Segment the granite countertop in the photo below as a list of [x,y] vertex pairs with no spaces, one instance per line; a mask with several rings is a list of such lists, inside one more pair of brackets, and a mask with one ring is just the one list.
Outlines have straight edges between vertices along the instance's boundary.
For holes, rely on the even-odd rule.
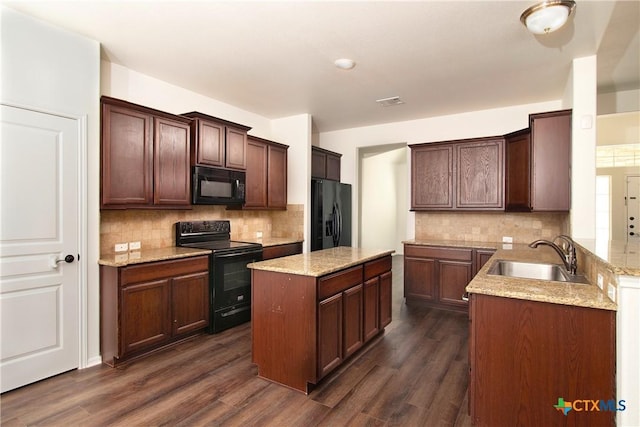
[[115,267],[121,267],[129,265],[149,262],[160,261],[190,257],[201,255],[208,255],[212,252],[206,249],[202,249],[182,247],[166,247],[168,248],[150,249],[144,249],[139,251],[135,251],[118,253],[110,253],[102,254],[97,264],[101,265]]
[[261,244],[264,247],[276,246],[295,243],[301,243],[305,241],[303,239],[293,238],[266,237],[268,238],[253,238],[245,239],[247,238],[237,239],[233,239],[235,240],[244,242],[255,243]]
[[300,275],[318,277],[394,253],[394,250],[376,250],[348,247],[338,247],[300,254],[253,263],[248,264],[248,267],[252,269]]
[[567,305],[610,310],[617,310],[617,305],[607,298],[595,284],[578,284],[574,283],[527,279],[486,274],[494,261],[499,259],[532,262],[546,262],[556,264],[561,264],[559,257],[551,248],[542,246],[536,249],[529,248],[527,244],[513,244],[509,249],[507,245],[499,244],[497,251],[466,287],[466,291],[473,294],[479,294]]
[[609,265],[615,274],[621,275],[640,276],[640,242],[608,241],[601,241],[593,239],[575,239],[576,243],[587,251],[590,252]]

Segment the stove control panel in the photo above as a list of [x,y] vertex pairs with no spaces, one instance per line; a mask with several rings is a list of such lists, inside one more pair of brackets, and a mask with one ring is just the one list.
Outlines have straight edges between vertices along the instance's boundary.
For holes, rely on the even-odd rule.
[[213,221],[195,221],[181,222],[177,223],[179,234],[183,235],[198,234],[230,234],[230,221],[226,220],[215,220]]

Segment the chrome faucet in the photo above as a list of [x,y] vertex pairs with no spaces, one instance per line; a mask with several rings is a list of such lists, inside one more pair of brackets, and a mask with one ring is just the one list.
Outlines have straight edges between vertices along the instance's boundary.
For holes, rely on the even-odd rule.
[[[571,238],[565,235],[558,235],[552,241],[544,240],[537,240],[529,244],[529,247],[536,248],[540,245],[544,245],[552,247],[558,254],[561,258],[566,269],[570,274],[575,275],[577,271],[577,265],[575,244]],[[566,244],[566,247],[560,247],[554,242],[559,239],[563,240]]]

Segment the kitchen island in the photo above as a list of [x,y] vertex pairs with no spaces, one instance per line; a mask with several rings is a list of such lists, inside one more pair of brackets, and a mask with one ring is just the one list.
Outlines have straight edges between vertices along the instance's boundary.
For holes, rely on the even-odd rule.
[[257,365],[259,376],[307,394],[312,387],[380,333],[391,321],[391,250],[371,250],[347,247],[339,247],[248,264],[252,271],[252,361]]

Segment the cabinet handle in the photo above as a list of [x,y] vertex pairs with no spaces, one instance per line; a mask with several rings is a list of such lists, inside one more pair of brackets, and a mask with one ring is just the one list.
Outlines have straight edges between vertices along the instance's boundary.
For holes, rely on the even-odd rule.
[[466,302],[470,301],[469,300],[469,297],[467,292],[466,292],[462,295],[461,299]]

